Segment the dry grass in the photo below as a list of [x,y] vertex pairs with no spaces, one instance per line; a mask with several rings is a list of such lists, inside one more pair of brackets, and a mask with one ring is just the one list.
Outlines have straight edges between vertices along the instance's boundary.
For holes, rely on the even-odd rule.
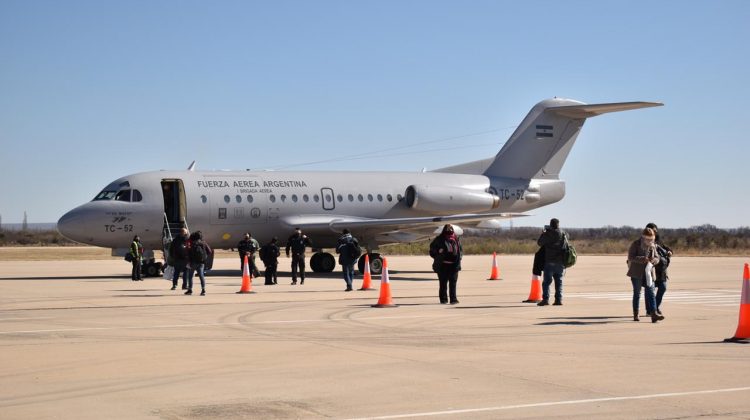
[[[0,261],[49,261],[72,260],[119,260],[123,257],[113,257],[109,248],[81,246],[25,246],[21,247],[0,247]],[[225,258],[236,257],[236,253],[230,251],[216,250],[216,258]],[[156,257],[160,257],[159,252]]]

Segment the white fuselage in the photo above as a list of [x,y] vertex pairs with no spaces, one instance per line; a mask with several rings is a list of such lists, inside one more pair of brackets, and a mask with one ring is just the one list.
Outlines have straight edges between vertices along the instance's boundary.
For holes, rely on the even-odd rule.
[[[109,184],[96,199],[72,210],[60,219],[57,227],[66,236],[79,242],[105,247],[124,248],[137,233],[147,248],[159,250],[165,221],[184,220],[191,231],[201,230],[205,239],[215,248],[234,248],[245,232],[249,232],[263,244],[276,235],[283,245],[295,226],[303,226],[317,248],[333,247],[341,229],[331,229],[326,223],[340,218],[362,220],[407,218],[421,216],[445,216],[460,213],[523,212],[558,201],[564,196],[564,182],[557,180],[516,180],[475,175],[427,172],[306,172],[237,171],[155,171],[128,175]],[[388,226],[355,228],[350,229],[363,245],[374,248],[383,243],[420,239],[429,235],[434,228],[411,229]],[[417,186],[421,195],[409,205],[406,196],[409,186]],[[495,207],[487,206],[485,197],[495,197]]]

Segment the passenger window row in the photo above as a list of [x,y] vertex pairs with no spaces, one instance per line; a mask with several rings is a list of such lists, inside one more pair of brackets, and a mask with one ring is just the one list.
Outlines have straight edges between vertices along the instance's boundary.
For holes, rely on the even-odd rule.
[[[364,202],[365,198],[369,202],[385,202],[393,202],[394,198],[390,193],[385,195],[379,194],[375,195],[371,194],[364,195],[359,193],[356,197],[352,194],[347,194],[346,199],[350,202]],[[289,197],[285,194],[281,194],[277,199],[281,202],[286,202],[288,199],[295,203],[299,202],[300,198],[297,194],[293,194]],[[243,202],[243,198],[248,203],[254,203],[253,195],[248,195],[244,197],[238,194],[234,197],[234,201],[239,204]],[[303,194],[300,199],[307,204],[311,198],[308,194]],[[274,193],[268,196],[270,203],[276,203],[277,197]],[[342,194],[338,194],[335,199],[340,203],[344,202],[345,198]],[[229,195],[224,195],[224,202],[228,204],[232,202],[232,197]],[[311,199],[316,203],[320,202],[320,195],[314,194]],[[400,194],[396,194],[396,201],[401,201],[404,197]],[[201,199],[204,204],[208,201],[206,196],[202,194]],[[325,198],[327,202],[331,202],[331,197],[327,194]]]

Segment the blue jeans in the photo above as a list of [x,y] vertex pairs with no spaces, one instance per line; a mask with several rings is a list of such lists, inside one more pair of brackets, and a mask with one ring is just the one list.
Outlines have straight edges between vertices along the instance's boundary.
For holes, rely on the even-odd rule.
[[345,280],[347,289],[351,289],[352,287],[354,275],[354,263],[350,264],[342,264],[342,268],[344,280]]
[[[205,264],[199,264],[195,269],[200,279],[201,285],[201,289],[205,291]],[[188,290],[192,290],[193,286],[193,279],[194,275],[193,273],[193,269],[189,269],[189,276],[187,286]]]
[[645,288],[645,293],[646,305],[647,309],[656,307],[653,287],[643,286],[643,279],[632,277],[631,276],[631,280],[633,288],[633,297],[632,304],[634,313],[637,313],[639,309],[640,293],[642,287]]
[[542,292],[543,296],[542,297],[544,301],[549,301],[549,288],[554,278],[555,288],[555,300],[561,300],[562,298],[563,287],[562,282],[565,269],[563,264],[547,262],[544,266],[543,275]]

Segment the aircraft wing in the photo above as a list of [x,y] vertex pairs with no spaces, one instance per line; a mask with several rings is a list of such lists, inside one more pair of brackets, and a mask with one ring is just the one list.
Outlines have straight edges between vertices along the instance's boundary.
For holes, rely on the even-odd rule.
[[283,222],[291,228],[299,227],[305,230],[316,230],[329,229],[334,232],[338,232],[345,228],[352,229],[383,229],[394,230],[405,229],[405,230],[435,226],[446,223],[453,223],[478,222],[484,220],[523,217],[527,215],[519,213],[488,213],[486,214],[463,214],[443,216],[433,216],[379,219],[350,216],[310,215],[291,216],[283,218]]

